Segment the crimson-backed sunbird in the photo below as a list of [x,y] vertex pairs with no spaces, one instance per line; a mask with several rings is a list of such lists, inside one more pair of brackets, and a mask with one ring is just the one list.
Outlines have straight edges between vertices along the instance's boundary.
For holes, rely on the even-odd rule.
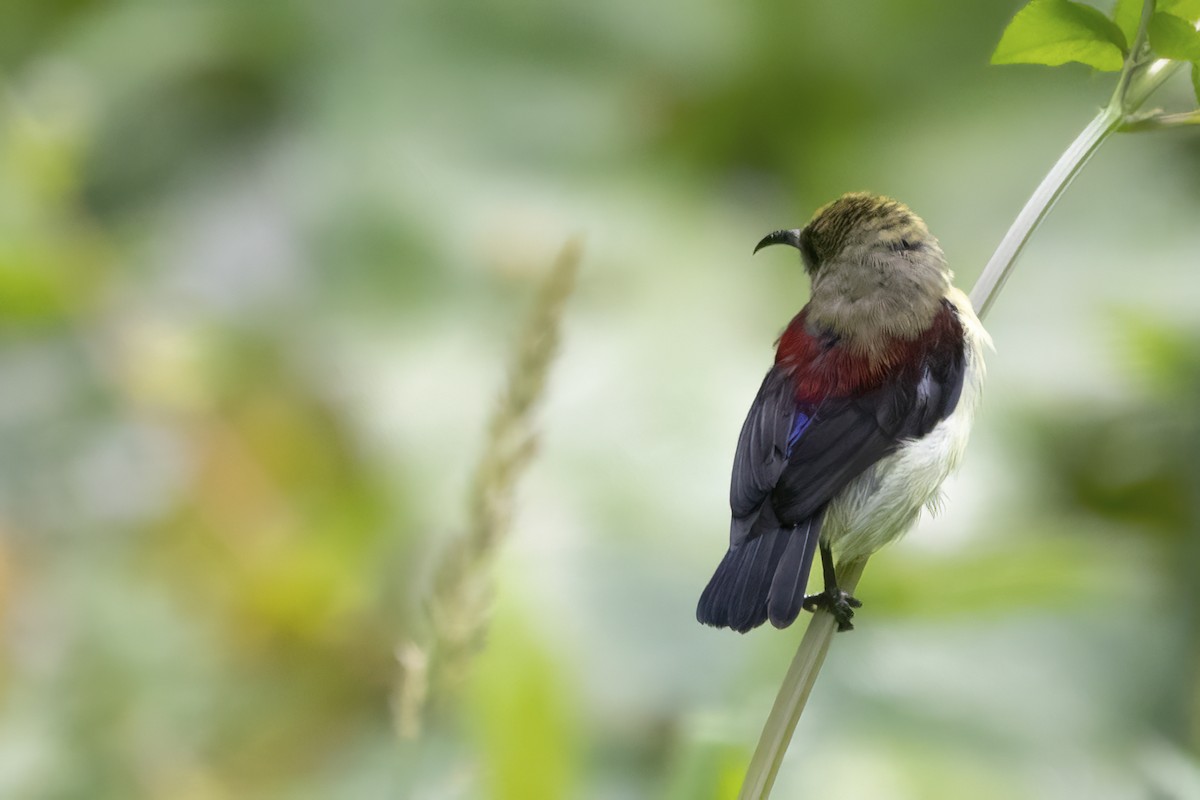
[[[984,347],[991,344],[967,297],[955,287],[941,247],[918,216],[899,201],[864,193],[851,193],[820,208],[805,228],[771,232],[754,250],[780,243],[797,247],[812,284],[809,302],[790,322],[778,342],[775,358],[741,428],[732,473],[730,546],[697,604],[699,622],[746,632],[768,620],[778,628],[789,626],[803,610],[828,609],[842,631],[852,629],[851,619],[861,603],[838,587],[835,557],[841,564],[871,554],[912,527],[923,508],[937,506],[942,482],[961,461],[981,392]],[[816,551],[820,550],[825,588],[820,593],[804,595]]]

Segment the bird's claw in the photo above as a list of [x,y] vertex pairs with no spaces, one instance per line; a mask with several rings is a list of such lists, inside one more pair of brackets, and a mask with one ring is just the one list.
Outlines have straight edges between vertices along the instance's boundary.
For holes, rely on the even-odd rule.
[[852,630],[854,626],[851,622],[855,608],[860,608],[862,603],[848,593],[839,589],[827,589],[819,594],[807,596],[803,602],[803,608],[808,611],[825,610],[832,614],[838,625],[838,631],[843,632]]

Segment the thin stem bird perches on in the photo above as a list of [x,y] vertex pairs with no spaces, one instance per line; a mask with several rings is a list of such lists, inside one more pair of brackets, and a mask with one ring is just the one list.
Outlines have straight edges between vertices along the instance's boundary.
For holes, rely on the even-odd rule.
[[[1146,57],[1147,27],[1155,9],[1155,0],[1145,0],[1138,31],[1111,100],[1071,144],[1035,190],[996,249],[969,296],[981,320],[991,308],[1024,245],[1077,174],[1106,139],[1116,131],[1166,126],[1138,124],[1144,119],[1133,116],[1155,90],[1182,67],[1184,63],[1163,59],[1151,60]],[[781,686],[747,771],[738,800],[761,800],[768,797],[793,734],[837,629],[833,616],[824,610],[814,613]],[[865,558],[838,565],[839,583],[846,592],[854,592],[867,562]]]

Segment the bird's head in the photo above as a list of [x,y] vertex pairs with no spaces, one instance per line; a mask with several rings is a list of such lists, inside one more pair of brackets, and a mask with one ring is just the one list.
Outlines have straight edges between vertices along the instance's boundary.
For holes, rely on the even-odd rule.
[[921,219],[905,205],[893,199],[867,193],[849,193],[820,208],[805,228],[776,231],[760,241],[754,251],[773,244],[788,244],[800,250],[806,270],[812,278],[811,319],[841,334],[861,339],[883,336],[913,337],[928,326],[950,286],[951,275],[940,246]]
[[913,261],[915,256],[928,255],[929,259],[914,259],[943,262],[939,246],[922,219],[903,204],[890,198],[861,192],[844,195],[820,208],[805,228],[775,231],[762,239],[755,248],[755,252],[772,244],[788,244],[800,250],[807,271],[814,276],[826,266],[836,267],[842,262],[876,258],[899,253],[904,261]]

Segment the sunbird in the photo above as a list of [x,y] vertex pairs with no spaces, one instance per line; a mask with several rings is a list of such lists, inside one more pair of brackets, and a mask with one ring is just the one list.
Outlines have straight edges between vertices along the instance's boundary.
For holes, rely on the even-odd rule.
[[[991,343],[965,294],[954,286],[942,249],[921,218],[896,199],[852,192],[820,208],[805,228],[775,231],[761,240],[753,252],[777,243],[797,247],[811,282],[810,300],[788,325],[777,343],[776,355],[742,426],[733,465],[730,494],[732,516],[729,548],[699,600],[697,618],[701,623],[746,632],[769,620],[777,629],[789,626],[803,610],[827,609],[842,632],[853,628],[851,620],[861,603],[838,586],[835,555],[841,563],[870,555],[911,528],[924,506],[936,511],[942,483],[961,461],[980,396],[984,373],[983,348]],[[804,595],[816,551],[820,550],[825,588],[818,594]]]

